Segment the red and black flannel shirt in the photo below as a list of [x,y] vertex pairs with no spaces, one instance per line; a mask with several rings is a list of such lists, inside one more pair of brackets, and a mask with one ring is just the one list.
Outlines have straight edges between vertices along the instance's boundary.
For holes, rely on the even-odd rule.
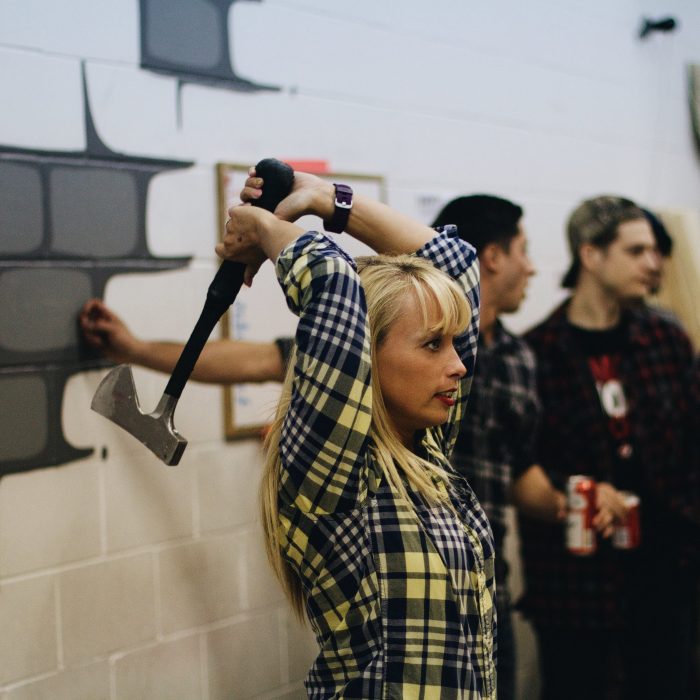
[[[638,554],[649,564],[648,579],[665,586],[671,576],[687,573],[700,545],[698,494],[699,469],[696,459],[693,463],[687,446],[693,442],[684,432],[689,423],[693,353],[688,339],[680,326],[643,307],[622,314],[628,342],[619,367],[629,409],[635,457],[645,488],[641,506],[645,511],[642,551]],[[566,301],[545,321],[525,336],[537,358],[537,385],[542,407],[541,426],[535,456],[557,487],[564,488],[568,475],[583,474],[615,484],[615,450],[585,355],[577,348],[574,330],[566,319]],[[577,557],[566,553],[563,526],[540,523],[521,516],[520,521],[526,593],[520,607],[539,625],[573,628],[603,628],[618,625],[628,587],[642,584],[626,575],[625,553],[613,549],[608,541],[600,542],[595,556]]]

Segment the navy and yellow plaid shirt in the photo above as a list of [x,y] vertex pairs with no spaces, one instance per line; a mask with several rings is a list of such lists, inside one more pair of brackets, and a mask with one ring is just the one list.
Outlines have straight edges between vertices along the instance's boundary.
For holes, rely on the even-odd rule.
[[[282,553],[302,582],[308,614],[321,650],[305,681],[309,698],[434,698],[495,699],[494,543],[488,522],[471,489],[458,477],[444,485],[455,507],[427,507],[418,496],[409,503],[391,489],[373,455],[369,437],[372,405],[370,344],[364,295],[353,261],[326,236],[309,231],[283,250],[277,262],[277,273],[290,309],[299,316],[292,399],[279,441],[282,466],[279,498]],[[450,274],[463,288],[474,313],[469,328],[454,343],[467,369],[448,423],[426,431],[421,442],[422,456],[452,473],[448,460],[471,384],[478,336],[478,267],[474,250],[451,233],[441,232],[416,253]]]

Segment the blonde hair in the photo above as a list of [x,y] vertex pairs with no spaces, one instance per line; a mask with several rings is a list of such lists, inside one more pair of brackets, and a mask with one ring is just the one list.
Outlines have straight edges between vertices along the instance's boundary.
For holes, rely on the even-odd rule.
[[[456,334],[465,330],[471,318],[471,310],[460,287],[446,274],[424,259],[408,255],[394,256],[379,255],[357,259],[357,267],[365,294],[370,335],[372,386],[372,413],[369,448],[392,489],[411,504],[406,483],[429,504],[450,503],[445,484],[449,478],[444,469],[421,458],[403,445],[393,427],[381,393],[376,361],[376,351],[383,343],[392,325],[400,315],[407,294],[412,294],[417,302],[426,331],[431,333]],[[305,604],[299,579],[281,554],[280,519],[278,500],[281,468],[279,444],[283,422],[291,400],[295,354],[289,361],[275,418],[265,442],[266,458],[260,493],[262,518],[268,558],[298,618],[303,620]],[[439,322],[429,327],[430,311],[437,306]]]

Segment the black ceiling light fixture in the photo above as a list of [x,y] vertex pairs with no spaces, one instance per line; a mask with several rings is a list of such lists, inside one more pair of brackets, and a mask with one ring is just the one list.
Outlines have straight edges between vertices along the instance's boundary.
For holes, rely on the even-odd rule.
[[648,18],[643,18],[643,22],[639,34],[640,38],[644,38],[652,32],[670,32],[675,30],[679,25],[678,21],[672,17],[666,17],[656,20],[652,20]]

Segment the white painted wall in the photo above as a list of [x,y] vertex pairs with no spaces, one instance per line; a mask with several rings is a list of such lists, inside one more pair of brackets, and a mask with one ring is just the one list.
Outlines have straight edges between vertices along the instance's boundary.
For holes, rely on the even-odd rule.
[[[68,150],[84,148],[79,66],[84,62],[97,130],[110,148],[121,153],[195,161],[193,168],[159,175],[151,184],[147,238],[156,255],[194,255],[189,270],[114,278],[106,290],[106,300],[144,337],[187,337],[216,264],[212,252],[216,237],[215,162],[252,162],[266,156],[327,159],[334,170],[385,175],[390,205],[425,218],[425,202],[476,191],[500,194],[525,205],[532,255],[539,269],[523,309],[510,324],[519,331],[543,316],[561,296],[557,281],[568,263],[562,228],[567,214],[583,197],[605,192],[625,194],[649,206],[700,208],[700,162],[692,140],[685,84],[685,63],[700,62],[700,6],[691,0],[593,2],[580,0],[418,1],[268,0],[235,4],[229,18],[236,71],[251,80],[283,86],[280,93],[243,93],[192,85],[182,88],[178,127],[176,80],[140,70],[137,0],[0,0],[0,144],[17,147]],[[180,466],[169,470],[88,409],[100,373],[74,376],[65,392],[63,427],[71,444],[108,446],[108,456],[1,479],[0,488],[0,700],[179,698],[300,698],[300,682],[313,655],[309,637],[293,624],[265,563],[256,523],[255,493],[261,454],[255,441],[223,444],[221,396],[217,388],[189,385],[178,408],[177,425],[191,442]],[[676,33],[636,39],[642,16],[675,15],[682,25]],[[529,636],[521,647],[523,698],[534,698],[537,686]],[[165,380],[141,371],[135,375],[144,406],[158,397]]]

